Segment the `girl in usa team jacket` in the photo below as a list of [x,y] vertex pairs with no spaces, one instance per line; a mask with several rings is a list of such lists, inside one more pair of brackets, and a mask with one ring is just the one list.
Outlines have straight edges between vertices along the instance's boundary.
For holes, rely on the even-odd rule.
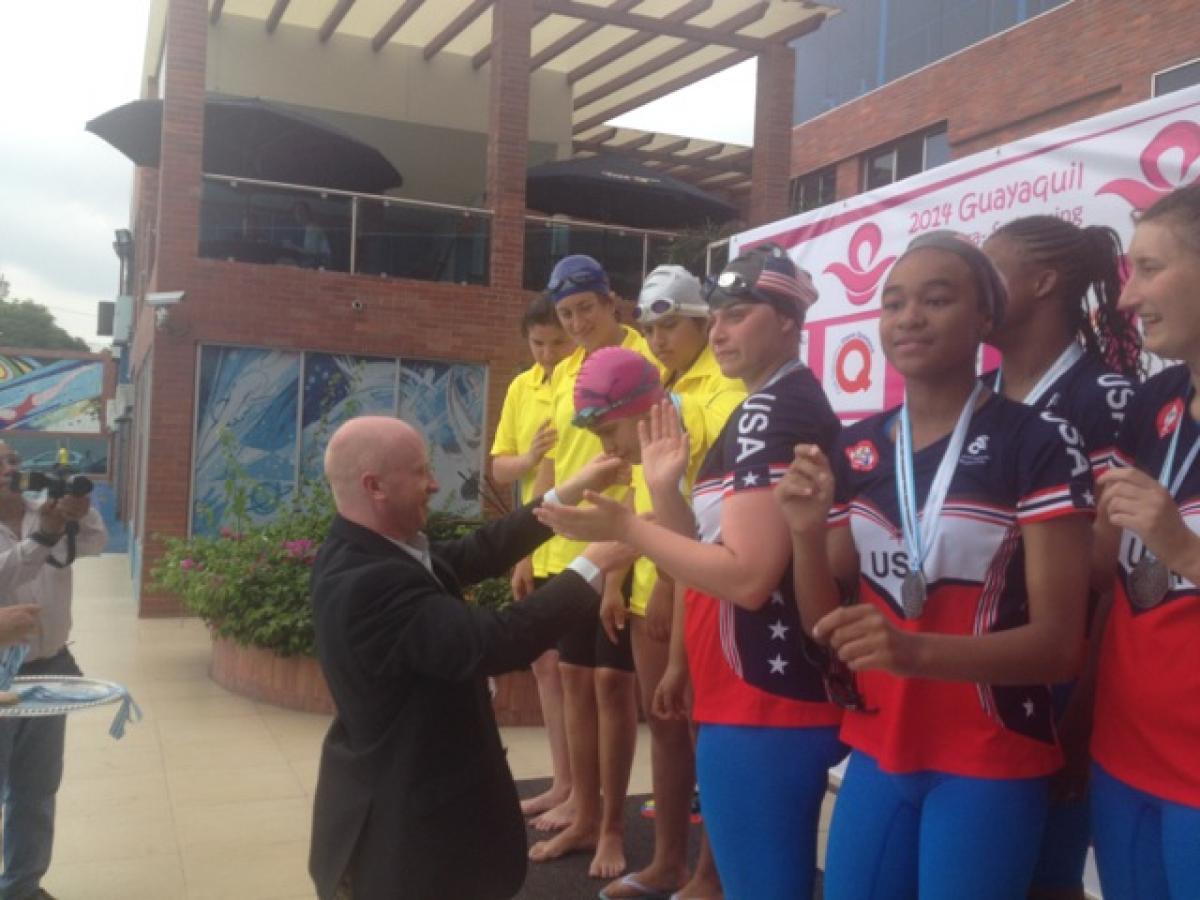
[[[917,238],[893,268],[883,289],[880,335],[885,356],[906,379],[905,404],[844,429],[829,459],[815,447],[801,445],[776,493],[792,529],[796,591],[804,624],[856,677],[855,695],[845,714],[840,735],[852,750],[830,829],[825,895],[829,900],[905,898],[1008,900],[1025,896],[1036,859],[1048,803],[1048,777],[1061,766],[1049,685],[1073,677],[1082,658],[1093,504],[1090,464],[1076,430],[1057,416],[998,396],[975,376],[979,344],[1004,316],[1004,283],[982,252],[957,235],[940,231]],[[812,539],[827,530],[826,544]]]
[[1101,651],[1092,747],[1092,824],[1101,883],[1106,897],[1171,900],[1200,897],[1200,664],[1195,653],[1200,631],[1200,492],[1200,402],[1196,390],[1200,374],[1200,184],[1194,184],[1161,198],[1141,215],[1130,249],[1131,271],[1120,306],[1135,313],[1142,324],[1146,349],[1164,358],[1183,361],[1148,380],[1140,390],[1118,438],[1114,468],[1099,478],[1101,518],[1122,530],[1113,602]]
[[[1076,427],[1085,443],[1094,478],[1111,467],[1118,431],[1130,408],[1140,367],[1141,341],[1135,322],[1119,308],[1123,252],[1119,236],[1111,228],[1097,225],[1081,227],[1053,215],[1034,215],[1011,220],[993,232],[981,247],[1003,276],[1009,297],[1003,322],[989,336],[988,342],[1002,353],[1002,365],[982,378],[996,392],[1039,409],[1050,409]],[[1092,584],[1089,597],[1088,658],[1080,680],[1053,686],[1056,723],[1066,762],[1051,784],[1051,804],[1029,900],[1083,900],[1085,860],[1091,840],[1090,813],[1087,786],[1096,664],[1101,634],[1110,604],[1118,532],[1100,523],[1094,533]]]

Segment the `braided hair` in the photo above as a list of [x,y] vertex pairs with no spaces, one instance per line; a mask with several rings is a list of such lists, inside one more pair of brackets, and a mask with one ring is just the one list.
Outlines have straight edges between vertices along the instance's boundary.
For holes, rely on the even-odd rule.
[[[1086,350],[1109,366],[1132,380],[1139,380],[1142,374],[1141,337],[1133,320],[1117,307],[1122,288],[1123,249],[1118,234],[1106,225],[1081,227],[1053,215],[1035,215],[1008,221],[995,232],[1019,242],[1031,259],[1056,271],[1059,276],[1059,296]],[[1089,290],[1095,295],[1097,303],[1094,316],[1088,300]]]

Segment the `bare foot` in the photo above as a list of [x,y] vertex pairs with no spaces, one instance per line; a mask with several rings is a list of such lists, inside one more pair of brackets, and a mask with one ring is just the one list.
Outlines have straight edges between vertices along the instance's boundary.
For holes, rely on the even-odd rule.
[[627,864],[624,852],[623,834],[606,833],[601,835],[596,845],[596,851],[589,868],[589,877],[610,879],[621,875],[625,870]]
[[597,846],[597,835],[595,829],[589,829],[576,824],[571,826],[553,838],[535,843],[529,850],[528,857],[533,862],[542,862],[556,859],[571,853],[592,849]]
[[552,785],[548,790],[534,797],[522,800],[520,804],[522,814],[527,817],[542,814],[562,804],[567,800],[569,793],[569,787],[560,787]]
[[574,801],[568,797],[568,799],[534,819],[531,824],[534,829],[541,832],[557,831],[568,827],[574,822],[576,815],[576,807]]
[[604,897],[619,900],[623,898],[642,898],[648,893],[672,894],[679,889],[679,885],[687,876],[686,870],[682,868],[669,872],[664,868],[656,869],[652,866],[641,871],[617,879],[604,888],[601,893]]

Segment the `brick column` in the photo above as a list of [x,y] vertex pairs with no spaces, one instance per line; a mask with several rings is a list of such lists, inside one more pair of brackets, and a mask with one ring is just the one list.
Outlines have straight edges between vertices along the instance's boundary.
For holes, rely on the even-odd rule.
[[758,56],[750,216],[750,226],[756,226],[782,218],[788,214],[788,198],[795,71],[794,50],[787,45],[773,45]]
[[184,286],[178,283],[191,268],[198,248],[207,42],[207,3],[203,0],[170,0],[167,15],[165,42],[165,72],[157,221],[156,290],[174,290]]
[[173,615],[182,612],[173,597],[150,590],[149,570],[162,550],[160,535],[186,535],[188,527],[192,453],[191,445],[196,351],[189,329],[178,330],[191,315],[187,305],[200,303],[193,282],[198,252],[208,23],[206,0],[170,0],[166,18],[162,132],[154,236],[154,258],[148,291],[191,291],[192,295],[171,312],[176,332],[157,331],[153,310],[141,304],[138,313],[135,362],[152,365],[153,386],[144,426],[150,430],[144,482],[135,487],[146,494],[144,519],[141,523],[144,538],[139,615]]
[[497,0],[493,7],[492,55],[490,64],[489,137],[487,152],[487,194],[490,208],[493,212],[490,255],[490,283],[493,288],[518,289],[522,286],[524,243],[525,186],[529,125],[530,35],[532,24],[532,0]]

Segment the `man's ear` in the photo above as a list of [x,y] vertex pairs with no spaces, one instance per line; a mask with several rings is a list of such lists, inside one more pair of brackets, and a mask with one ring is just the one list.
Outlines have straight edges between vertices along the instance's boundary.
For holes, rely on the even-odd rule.
[[360,484],[364,493],[367,497],[374,498],[381,494],[378,475],[370,472],[364,472],[360,477]]

